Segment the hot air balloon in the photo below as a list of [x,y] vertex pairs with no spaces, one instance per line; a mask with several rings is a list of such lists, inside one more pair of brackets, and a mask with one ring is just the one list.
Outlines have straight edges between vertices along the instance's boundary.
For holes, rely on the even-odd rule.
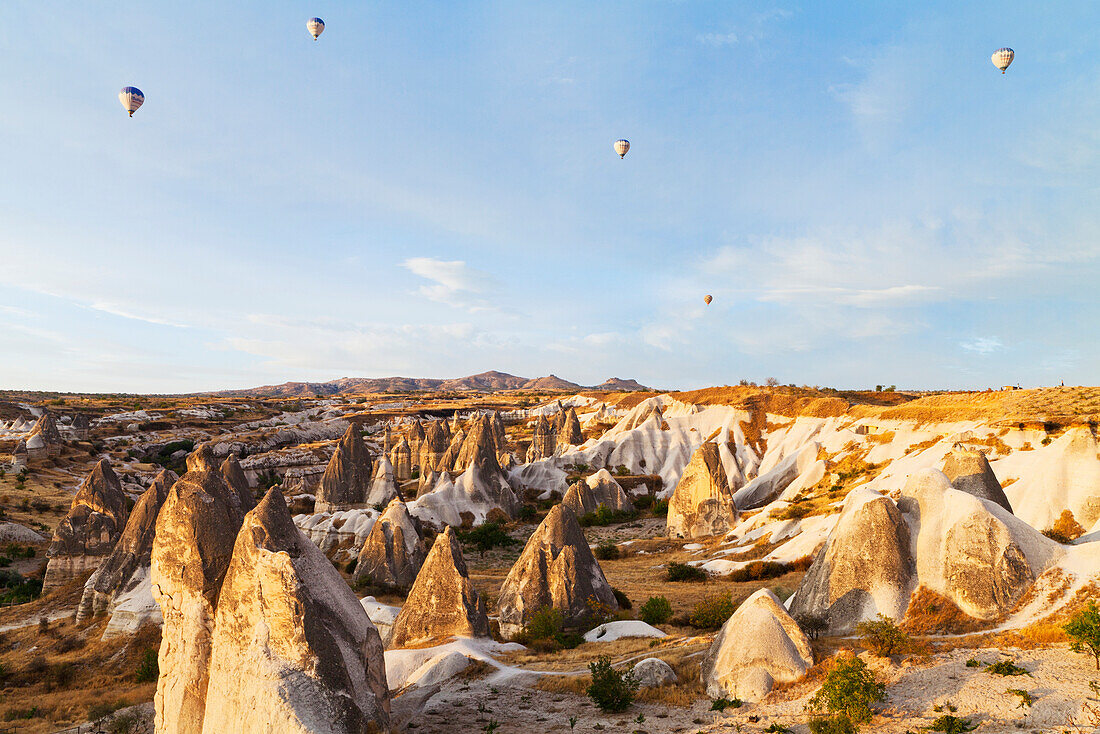
[[132,86],[128,86],[121,89],[119,95],[119,99],[124,108],[129,114],[131,118],[135,111],[141,107],[144,102],[145,97],[141,90]]
[[630,147],[629,141],[625,139],[619,139],[614,143],[614,147],[615,151],[619,154],[621,159],[624,158]]
[[1011,64],[1014,58],[1014,51],[1010,48],[1005,47],[997,50],[992,54],[991,59],[992,63],[1004,74],[1009,65]]
[[315,42],[324,30],[325,24],[322,19],[313,16],[307,23],[307,27]]
[[713,299],[712,295],[709,295],[709,294],[705,296],[703,300],[706,305],[710,305]]

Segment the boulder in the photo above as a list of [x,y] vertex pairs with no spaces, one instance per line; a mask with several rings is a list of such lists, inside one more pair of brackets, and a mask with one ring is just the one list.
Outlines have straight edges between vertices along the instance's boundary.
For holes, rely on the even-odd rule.
[[372,461],[368,450],[360,435],[358,425],[352,424],[347,429],[338,443],[336,449],[327,466],[317,491],[315,512],[360,508],[365,507],[372,479]]
[[602,469],[584,480],[576,482],[570,486],[562,500],[562,504],[569,507],[579,517],[596,511],[601,505],[612,511],[629,512],[634,510],[633,504],[625,492],[606,469]]
[[955,489],[944,473],[932,468],[916,471],[907,481],[899,503],[916,531],[916,575],[921,585],[949,599],[970,617],[987,620],[995,619],[1009,612],[1034,582],[1062,553],[1061,547],[1013,515],[998,503]]
[[478,594],[470,580],[459,541],[453,528],[447,527],[436,539],[394,624],[390,646],[395,647],[452,637],[488,637],[489,624],[484,601]]
[[206,702],[212,639],[218,598],[231,558],[235,540],[243,519],[239,497],[221,473],[209,446],[203,444],[187,458],[187,472],[172,486],[157,518],[151,558],[152,595],[160,606],[164,622],[158,663],[161,671],[155,698],[156,733],[161,734],[197,734],[202,732]]
[[94,569],[112,552],[128,518],[127,499],[119,480],[107,459],[101,459],[83,481],[73,499],[68,513],[57,526],[46,555],[49,560],[42,589],[49,589],[63,585],[86,571]]
[[171,487],[178,478],[172,471],[166,469],[161,471],[150,486],[134,504],[124,528],[110,555],[101,563],[86,583],[77,612],[78,622],[100,613],[113,613],[115,600],[124,595],[131,593],[140,585],[149,586],[149,570],[157,517]]
[[520,557],[510,570],[502,586],[496,605],[503,635],[510,638],[521,632],[528,619],[542,607],[551,607],[560,611],[566,624],[580,624],[591,614],[592,606],[598,604],[608,612],[619,609],[614,594],[591,550],[574,513],[570,508],[560,504],[553,507],[528,541]]
[[955,489],[980,498],[993,501],[1011,513],[1012,507],[990,466],[984,452],[974,449],[969,449],[957,444],[944,459],[942,470]]
[[393,499],[373,526],[359,554],[354,576],[354,582],[396,587],[406,590],[412,586],[425,560],[427,553],[416,522],[401,499]]
[[304,734],[323,731],[335,734],[361,734],[385,731],[389,725],[389,703],[382,644],[378,633],[354,594],[328,560],[294,525],[281,493],[273,488],[245,518],[236,540],[217,604],[203,726],[203,734],[222,734],[230,731],[245,734]]
[[412,453],[410,445],[406,438],[402,436],[390,452],[389,457],[393,469],[395,481],[402,482],[409,480],[412,475]]
[[667,533],[670,537],[695,538],[724,534],[734,527],[739,514],[721,461],[719,446],[712,442],[704,442],[695,452],[685,468],[669,502],[667,521]]
[[774,683],[789,683],[801,679],[814,663],[810,641],[773,592],[762,588],[749,597],[725,623],[710,647],[702,663],[702,680],[711,698],[738,698],[748,701],[760,701],[769,694]]
[[908,524],[894,501],[870,489],[856,488],[849,493],[835,527],[804,577],[788,609],[794,617],[811,616],[826,619],[831,634],[849,634],[859,622],[876,619],[879,613],[899,621],[904,617],[911,591],[916,587],[916,565],[910,549],[911,534]]
[[666,662],[658,658],[647,658],[637,663],[631,671],[640,688],[651,688],[660,686],[664,684],[674,684],[678,682],[678,678],[672,667]]

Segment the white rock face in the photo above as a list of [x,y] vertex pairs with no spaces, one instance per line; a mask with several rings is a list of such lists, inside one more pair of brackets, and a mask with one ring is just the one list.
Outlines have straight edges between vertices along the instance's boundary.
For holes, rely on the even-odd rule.
[[758,701],[767,696],[775,682],[792,682],[802,678],[813,664],[813,655],[809,640],[775,595],[769,589],[762,589],[748,598],[726,622],[711,646],[703,662],[703,681],[711,697],[740,698],[747,701]]
[[620,620],[602,624],[584,634],[585,642],[610,642],[625,638],[661,638],[666,637],[666,633],[640,620]]
[[726,475],[723,469],[718,445],[712,442],[702,443],[693,455],[676,487],[670,500],[667,518],[667,532],[670,537],[693,538],[717,535],[727,533],[736,523],[738,512]]
[[373,507],[388,505],[393,499],[399,496],[399,494],[394,477],[394,471],[389,459],[384,456],[376,461],[373,475],[366,503]]
[[998,478],[1003,481],[1015,479],[1004,491],[1016,516],[1038,529],[1043,530],[1051,527],[1064,509],[1069,509],[1081,525],[1088,528],[1100,520],[1100,451],[1096,439],[1087,427],[1070,429],[1046,446],[1039,446],[1033,451],[1017,451],[992,463]]
[[648,688],[657,687],[666,683],[675,684],[678,680],[676,673],[668,663],[657,658],[647,658],[637,663],[632,670],[634,677],[638,682],[641,688]]
[[281,494],[273,488],[244,520],[218,600],[210,661],[203,733],[284,734],[362,734],[369,731],[384,731],[390,722],[382,643],[378,633],[352,591],[322,553],[294,525]]
[[392,634],[392,629],[400,612],[401,608],[380,603],[372,596],[367,596],[360,600],[361,605],[379,633],[384,647],[389,645]]
[[994,619],[1009,611],[1032,584],[1063,552],[1058,544],[1048,539],[995,502],[954,489],[946,475],[936,469],[925,469],[912,475],[903,490],[902,506],[908,516],[916,515],[909,523],[916,528],[916,570],[920,585],[949,598],[967,614],[978,619]]

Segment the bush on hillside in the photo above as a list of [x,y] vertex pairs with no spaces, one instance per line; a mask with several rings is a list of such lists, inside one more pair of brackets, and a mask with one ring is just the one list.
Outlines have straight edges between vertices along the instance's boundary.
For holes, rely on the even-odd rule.
[[591,675],[591,682],[587,689],[587,694],[602,711],[610,713],[615,712],[621,712],[627,709],[633,701],[639,685],[632,672],[623,673],[613,668],[608,656],[600,656],[598,660],[589,664]]
[[695,606],[689,618],[690,624],[695,627],[705,629],[716,629],[722,626],[736,610],[737,606],[733,601],[730,593],[726,592],[714,596],[706,597]]
[[666,568],[667,581],[703,582],[707,580],[707,573],[701,569],[678,562],[670,562]]
[[815,732],[855,732],[859,725],[869,722],[873,716],[872,706],[886,699],[885,685],[877,680],[874,674],[860,658],[853,656],[847,656],[839,661],[833,670],[829,672],[823,685],[809,701],[809,708],[818,713],[819,729],[811,723],[811,730]]
[[672,617],[672,610],[671,605],[667,598],[660,596],[655,596],[648,599],[641,607],[639,612],[641,620],[651,625],[657,625],[666,623]]

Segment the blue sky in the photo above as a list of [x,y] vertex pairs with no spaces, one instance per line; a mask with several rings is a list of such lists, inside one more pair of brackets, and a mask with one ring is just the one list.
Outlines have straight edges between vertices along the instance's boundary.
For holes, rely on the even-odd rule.
[[[1096,2],[1029,3],[475,2],[310,2],[69,3],[5,2],[0,15],[0,279],[0,387],[147,392],[191,391],[348,376],[456,376],[492,369],[595,383],[615,374],[662,387],[693,387],[751,379],[838,386],[984,387],[988,385],[1097,384],[1100,367],[1100,59],[1094,52],[1100,9]],[[145,91],[146,105],[128,120],[115,95],[129,83]],[[1018,53],[1006,76],[999,75],[988,56],[1005,44]],[[312,14],[326,19],[326,33],[314,44],[304,27]],[[618,136],[632,140],[626,161],[611,150]]]

